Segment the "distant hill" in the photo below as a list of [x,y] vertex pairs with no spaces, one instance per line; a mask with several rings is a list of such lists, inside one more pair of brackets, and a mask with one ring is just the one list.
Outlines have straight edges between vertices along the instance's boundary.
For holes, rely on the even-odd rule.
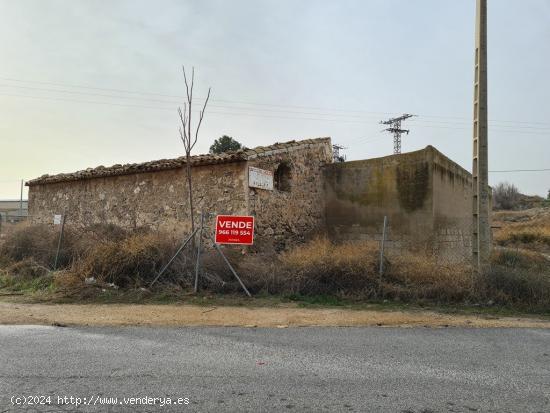
[[[497,246],[520,248],[550,254],[550,207],[539,207],[513,211],[499,211],[493,213],[494,241]],[[532,201],[528,200],[525,205]],[[534,202],[541,202],[535,199]],[[546,201],[547,206],[549,201]]]

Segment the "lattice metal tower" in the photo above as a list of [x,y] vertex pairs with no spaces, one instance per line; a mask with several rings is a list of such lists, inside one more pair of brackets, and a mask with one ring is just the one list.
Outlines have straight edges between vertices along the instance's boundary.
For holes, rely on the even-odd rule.
[[402,121],[414,116],[410,114],[404,114],[401,116],[396,118],[392,118],[386,121],[382,121],[379,123],[386,125],[390,125],[390,127],[383,130],[393,133],[394,139],[394,154],[401,154],[401,134],[405,133],[408,135],[410,131],[408,130],[401,129],[401,123]]
[[345,162],[346,158],[347,157],[343,154],[340,154],[340,150],[344,150],[348,148],[337,144],[334,144],[333,147],[333,161],[336,162]]
[[473,266],[476,272],[482,276],[487,270],[490,262],[491,237],[488,174],[488,142],[487,87],[487,0],[476,0],[475,72],[474,89],[473,149],[472,183],[473,187],[473,216],[472,239]]

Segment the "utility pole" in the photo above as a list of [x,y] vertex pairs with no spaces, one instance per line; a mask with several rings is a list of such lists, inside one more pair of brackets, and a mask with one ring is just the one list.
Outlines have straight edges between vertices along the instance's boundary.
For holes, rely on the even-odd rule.
[[19,216],[19,220],[22,220],[23,212],[23,195],[24,181],[22,178],[21,182],[20,193],[20,201]]
[[348,149],[346,147],[336,144],[334,144],[333,147],[333,161],[336,162],[345,162],[346,158],[346,156],[342,154],[341,156],[340,154],[340,150]]
[[389,125],[389,127],[383,130],[389,132],[393,133],[394,139],[394,154],[401,154],[401,134],[405,133],[408,135],[410,130],[401,129],[401,122],[416,115],[404,114],[402,116],[384,121],[381,121],[380,124]]
[[474,271],[479,275],[484,275],[490,266],[491,232],[489,218],[490,211],[489,198],[488,173],[488,109],[487,98],[488,94],[487,79],[487,0],[476,0],[476,20],[475,53],[474,105],[473,130],[473,166],[472,170],[473,202],[472,254]]

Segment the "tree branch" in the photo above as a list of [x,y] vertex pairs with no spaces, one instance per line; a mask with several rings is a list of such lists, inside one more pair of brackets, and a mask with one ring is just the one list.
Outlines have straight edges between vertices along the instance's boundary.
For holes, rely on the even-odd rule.
[[192,69],[191,87],[190,88],[190,102],[189,100],[190,106],[193,99],[194,80],[194,65],[192,68]]
[[198,123],[195,134],[195,138],[193,143],[190,148],[194,147],[198,139],[198,135],[200,127],[201,126],[205,111],[207,104],[208,103],[211,91],[211,87],[210,89],[209,87],[207,96],[204,103],[203,108],[200,112],[199,122]]
[[188,105],[184,104],[184,110],[182,111],[181,107],[178,107],[178,112],[180,120],[182,126],[180,127],[179,128],[180,137],[184,146],[184,148],[186,152],[186,155],[191,149],[189,143],[190,139],[188,138],[187,131],[187,109],[186,111],[187,106]]
[[187,79],[184,65],[182,65],[182,69],[184,77],[184,80],[186,88],[187,100],[189,102],[191,101],[191,97],[190,96],[188,83]]

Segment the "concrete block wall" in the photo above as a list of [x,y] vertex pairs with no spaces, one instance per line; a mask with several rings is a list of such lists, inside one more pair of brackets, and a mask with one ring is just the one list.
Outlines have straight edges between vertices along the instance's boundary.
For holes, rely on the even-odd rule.
[[462,260],[470,255],[471,191],[471,174],[429,145],[423,150],[373,159],[332,164],[324,168],[327,230],[331,237],[341,240],[365,240],[380,241],[384,216],[388,217],[389,224],[386,247],[390,250],[411,249],[430,249],[435,253],[457,261]]

